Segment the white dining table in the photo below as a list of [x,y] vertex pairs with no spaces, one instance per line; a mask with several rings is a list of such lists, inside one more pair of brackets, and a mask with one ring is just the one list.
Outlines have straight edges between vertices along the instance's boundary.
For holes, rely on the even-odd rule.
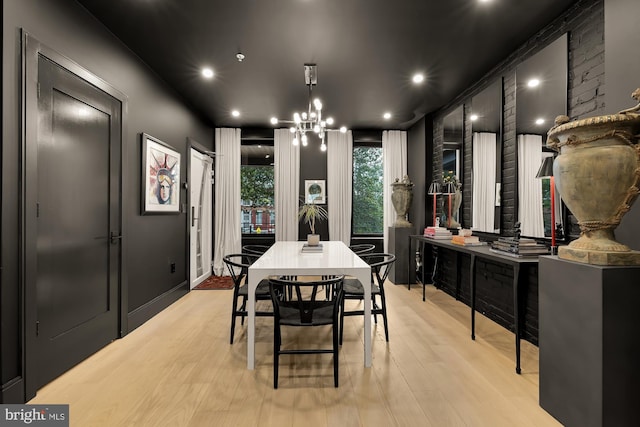
[[372,362],[371,349],[371,304],[366,302],[371,301],[371,267],[341,241],[322,241],[322,251],[310,253],[302,251],[303,241],[278,241],[248,268],[248,322],[247,367],[251,370],[255,369],[255,290],[260,281],[268,276],[293,275],[303,276],[340,275],[347,275],[357,278],[364,286],[364,367],[370,367]]

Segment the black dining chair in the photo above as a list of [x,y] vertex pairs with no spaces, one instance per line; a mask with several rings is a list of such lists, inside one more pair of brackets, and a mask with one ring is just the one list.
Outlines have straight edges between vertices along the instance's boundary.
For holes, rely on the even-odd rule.
[[[248,298],[248,285],[245,279],[247,275],[249,266],[259,258],[259,255],[251,254],[242,253],[238,254],[230,254],[223,257],[223,260],[234,282],[233,295],[233,303],[231,317],[230,344],[233,344],[236,319],[236,317],[241,317],[241,325],[243,325],[245,317],[248,315],[246,305]],[[269,291],[269,279],[262,279],[256,289],[256,301],[271,299]],[[269,317],[273,316],[273,312],[256,310],[255,316],[265,316]],[[280,296],[282,290],[280,288]]]
[[[343,276],[338,276],[327,279],[306,281],[271,278],[269,284],[274,314],[274,388],[278,389],[279,357],[284,354],[300,355],[309,354],[333,354],[334,376],[334,386],[338,388],[339,378],[338,374],[339,358],[338,354],[339,348],[339,311],[341,306],[343,291]],[[332,348],[298,348],[291,346],[282,349],[282,327],[304,327],[327,326],[332,326]],[[285,300],[279,298],[278,288],[291,287],[293,291],[293,298]],[[333,291],[334,298],[327,300],[323,298],[318,300],[318,292],[325,287],[330,287]]]
[[251,254],[260,255],[264,254],[270,247],[271,246],[263,245],[248,244],[242,246],[242,252]]
[[[384,284],[388,276],[391,267],[394,263],[396,259],[395,255],[385,253],[361,254],[361,258],[371,266],[371,302],[372,306],[371,313],[374,317],[375,322],[377,325],[377,314],[382,315],[384,324],[385,336],[387,343],[389,340],[386,303]],[[347,310],[345,307],[346,300],[357,300],[364,301],[364,288],[362,283],[356,278],[346,278],[343,286],[344,292],[341,311],[340,334],[340,344],[342,344],[345,316],[364,316],[364,310]],[[380,305],[378,305],[378,297],[380,300]]]
[[373,244],[357,244],[353,245],[348,246],[352,251],[358,255],[360,255],[373,252],[375,249],[375,245]]

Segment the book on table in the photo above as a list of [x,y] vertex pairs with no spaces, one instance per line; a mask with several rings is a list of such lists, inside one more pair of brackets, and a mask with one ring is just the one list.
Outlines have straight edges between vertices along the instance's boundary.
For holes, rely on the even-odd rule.
[[321,243],[317,245],[309,245],[306,243],[304,243],[301,250],[302,252],[306,252],[313,253],[322,252],[323,248]]
[[468,236],[456,235],[452,237],[452,243],[467,246],[473,246],[482,245],[485,243],[480,241],[478,236],[472,236],[474,235]]

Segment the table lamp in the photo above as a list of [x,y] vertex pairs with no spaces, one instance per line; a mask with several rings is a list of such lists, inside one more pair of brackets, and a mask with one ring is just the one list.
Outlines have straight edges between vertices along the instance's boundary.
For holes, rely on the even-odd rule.
[[555,255],[557,247],[556,246],[556,232],[555,209],[555,185],[553,171],[553,167],[554,157],[550,156],[544,158],[542,163],[537,173],[536,178],[550,178],[550,187],[551,209],[551,254]]
[[456,187],[455,183],[451,182],[446,182],[444,188],[443,194],[449,195],[448,196],[448,220],[447,227],[450,228],[451,226],[452,204],[452,197],[456,192]]
[[441,189],[441,185],[438,181],[433,181],[430,185],[429,189],[427,194],[433,196],[433,225],[435,228],[436,224],[436,199],[437,195],[442,194]]

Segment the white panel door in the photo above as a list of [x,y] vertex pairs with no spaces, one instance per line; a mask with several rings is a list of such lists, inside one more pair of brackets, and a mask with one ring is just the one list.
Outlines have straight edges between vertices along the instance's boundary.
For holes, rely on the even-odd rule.
[[210,157],[192,148],[190,166],[190,196],[191,204],[189,212],[190,229],[190,288],[192,289],[211,275],[212,245],[212,161]]

